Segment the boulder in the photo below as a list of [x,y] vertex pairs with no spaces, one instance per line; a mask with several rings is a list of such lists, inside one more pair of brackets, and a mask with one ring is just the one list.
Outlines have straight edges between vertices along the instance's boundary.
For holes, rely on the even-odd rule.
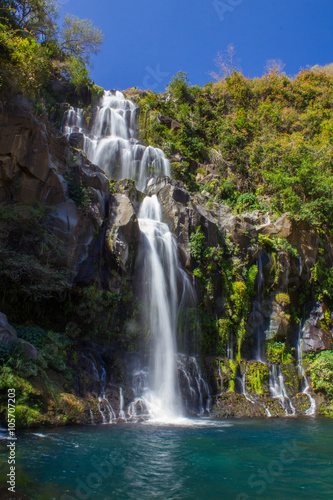
[[169,129],[174,130],[180,129],[182,125],[181,124],[181,123],[176,120],[175,120],[170,117],[162,115],[159,115],[158,118],[158,122],[164,125]]
[[268,236],[275,236],[281,238],[287,238],[291,235],[292,227],[292,223],[289,218],[289,214],[287,213],[279,217],[275,222],[271,222],[260,225],[256,228],[259,233]]
[[0,313],[0,341],[3,345],[8,346],[12,341],[17,339],[17,336],[16,331],[8,322],[6,314]]
[[38,352],[36,348],[30,343],[19,338],[17,339],[21,346],[26,359],[31,360],[35,360],[37,357]]
[[75,132],[71,134],[69,138],[69,142],[71,146],[77,149],[83,149],[84,141],[84,135],[83,133]]

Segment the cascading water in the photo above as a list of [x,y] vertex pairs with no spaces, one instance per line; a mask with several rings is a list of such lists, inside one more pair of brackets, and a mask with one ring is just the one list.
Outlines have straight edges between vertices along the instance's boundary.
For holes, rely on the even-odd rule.
[[270,366],[269,373],[269,386],[272,397],[279,399],[281,405],[285,411],[286,415],[291,416],[295,415],[295,409],[287,393],[284,382],[283,375],[281,369],[274,364]]
[[[90,352],[88,355],[82,354],[82,356],[87,362],[91,367],[91,372],[93,376],[95,383],[99,386],[99,390],[98,401],[97,405],[100,415],[101,413],[103,423],[114,423],[116,420],[116,415],[114,410],[111,404],[106,395],[106,370],[103,362],[100,355],[96,352],[94,357]],[[92,423],[93,421],[93,417],[91,417]]]
[[[155,420],[166,422],[174,421],[182,417],[182,389],[185,407],[189,413],[202,414],[206,411],[209,404],[209,389],[202,376],[198,363],[193,356],[177,355],[176,339],[178,314],[184,304],[191,301],[194,295],[192,287],[185,272],[179,265],[176,242],[167,225],[162,222],[162,212],[157,196],[144,198],[138,216],[142,239],[141,252],[143,256],[143,276],[141,293],[144,297],[149,327],[152,339],[152,354],[149,371],[143,362],[132,371],[132,385],[134,398],[125,411],[123,394],[121,387],[119,394],[119,418],[136,421],[148,417]],[[170,165],[164,154],[160,149],[140,144],[136,125],[138,110],[133,102],[127,100],[121,92],[107,92],[103,96],[94,116],[91,127],[84,127],[83,110],[70,108],[65,115],[62,130],[69,137],[74,133],[81,133],[83,137],[83,149],[89,160],[101,168],[111,179],[120,180],[127,178],[135,180],[138,189],[144,191],[148,181],[152,176],[163,175],[170,175]],[[105,377],[98,373],[98,378],[101,384],[98,406],[104,423],[113,422],[115,418],[115,413],[105,396]],[[187,380],[186,388],[182,387],[182,377]]]
[[83,109],[70,107],[66,113],[65,116],[64,124],[62,128],[63,133],[68,136],[74,133],[83,133],[83,122],[84,124],[83,115]]
[[241,374],[236,377],[236,379],[240,387],[240,394],[242,394],[245,398],[248,401],[254,404],[254,402],[248,395],[246,389],[246,380],[247,366],[246,364],[245,370],[242,376],[241,375]]
[[307,379],[303,365],[303,346],[302,331],[301,324],[299,324],[298,335],[297,349],[298,367],[298,372],[302,378],[303,388],[303,392],[308,398],[310,403],[310,407],[306,410],[305,414],[311,416],[315,415],[316,411],[316,403],[314,399],[309,392],[310,390],[310,386]]
[[178,260],[176,243],[166,224],[162,222],[161,208],[156,195],[145,198],[141,206],[138,219],[141,232],[144,236],[142,244],[144,249],[144,275],[146,279],[143,290],[145,297],[148,314],[148,321],[154,344],[151,377],[150,384],[151,390],[146,394],[146,398],[150,415],[156,419],[174,418],[181,415],[179,391],[176,361],[176,332],[178,301],[177,296],[177,279],[181,275]]
[[209,412],[210,406],[209,388],[207,383],[204,379],[199,365],[195,356],[190,356],[178,354],[177,359],[178,371],[181,388],[182,397],[184,401],[185,407],[188,413],[194,415],[202,416],[205,412]]
[[160,149],[142,145],[137,138],[138,134],[136,125],[138,109],[132,101],[126,99],[122,93],[106,91],[103,96],[90,129],[85,129],[83,125],[83,110],[71,107],[65,114],[62,130],[68,136],[76,132],[84,133],[84,142],[83,149],[89,160],[94,164],[100,167],[111,179],[120,180],[128,178],[136,181],[138,189],[143,191],[149,178],[156,175],[165,175],[170,176],[170,165],[164,154]]
[[124,420],[126,419],[124,409],[124,400],[122,387],[119,387],[119,418]]

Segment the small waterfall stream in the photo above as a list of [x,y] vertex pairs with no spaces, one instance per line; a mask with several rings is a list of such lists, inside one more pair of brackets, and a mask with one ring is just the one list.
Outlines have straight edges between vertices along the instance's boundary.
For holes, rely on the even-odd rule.
[[242,394],[245,398],[248,401],[254,404],[255,403],[248,395],[246,389],[246,382],[247,364],[246,366],[243,375],[239,374],[240,375],[236,376],[236,379],[240,388],[240,394]]
[[277,398],[280,402],[280,403],[286,414],[286,415],[291,416],[295,415],[296,411],[288,395],[285,387],[283,375],[281,369],[276,364],[271,364],[269,371],[269,385],[272,398]]
[[[96,352],[94,357],[91,353],[86,355],[82,353],[83,358],[87,359],[87,363],[91,366],[91,371],[93,378],[95,382],[99,387],[99,391],[97,407],[100,414],[101,414],[103,423],[114,423],[116,420],[116,414],[111,404],[106,395],[106,370],[103,362],[100,355]],[[92,413],[90,413],[92,424],[94,419]]]
[[302,392],[308,397],[310,403],[310,407],[306,410],[305,414],[311,416],[315,415],[316,411],[316,403],[314,399],[309,392],[310,388],[305,372],[303,364],[303,342],[302,335],[303,337],[301,323],[299,324],[298,335],[297,348],[297,352],[298,366],[297,364],[299,374],[302,378],[303,387],[304,387]]

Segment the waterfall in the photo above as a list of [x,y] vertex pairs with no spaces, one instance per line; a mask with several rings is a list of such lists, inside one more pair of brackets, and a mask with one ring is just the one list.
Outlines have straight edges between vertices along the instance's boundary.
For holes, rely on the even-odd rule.
[[[91,367],[91,372],[94,381],[98,387],[99,392],[98,399],[97,407],[100,414],[101,414],[103,423],[114,423],[116,420],[116,415],[111,404],[106,395],[106,370],[103,362],[100,355],[96,351],[94,354],[90,353],[86,356],[83,352],[82,356],[87,362]],[[90,411],[91,419],[93,424],[93,416]]]
[[278,398],[282,407],[285,411],[286,415],[291,416],[295,415],[295,409],[291,402],[290,398],[288,397],[284,382],[283,375],[279,366],[277,369],[277,365],[274,364],[270,366],[269,373],[269,386],[272,398]]
[[181,415],[181,409],[177,376],[176,355],[176,330],[178,303],[177,278],[182,275],[178,261],[176,243],[166,224],[162,222],[161,208],[156,195],[144,199],[139,212],[139,226],[143,236],[144,272],[145,280],[143,293],[145,298],[148,315],[148,322],[152,336],[153,350],[152,370],[150,384],[151,390],[146,395],[149,412],[152,417],[156,419],[177,417]]
[[125,420],[124,404],[124,400],[122,387],[119,387],[119,418]]
[[301,323],[300,322],[298,330],[297,352],[298,366],[298,371],[302,379],[303,384],[304,388],[302,392],[308,397],[310,403],[310,407],[306,410],[305,415],[313,416],[316,412],[316,403],[314,399],[309,392],[310,388],[304,369],[303,364],[303,344]]
[[105,91],[94,117],[91,127],[84,127],[83,110],[71,107],[65,114],[62,129],[63,133],[69,137],[72,133],[79,132],[84,136],[83,149],[89,160],[94,164],[100,167],[113,180],[132,179],[136,181],[138,189],[144,191],[147,180],[153,176],[162,175],[170,176],[170,165],[162,150],[140,144],[136,125],[138,109],[133,102],[125,98],[121,92]]
[[198,362],[195,356],[189,356],[182,354],[178,354],[177,359],[178,371],[182,395],[185,407],[188,413],[194,415],[202,416],[204,413],[209,411],[210,400],[209,393],[209,388],[207,383],[204,379]]
[[[173,421],[183,415],[183,408],[192,414],[203,415],[209,405],[209,388],[203,377],[195,356],[177,355],[176,337],[179,314],[193,300],[194,292],[186,273],[180,266],[178,261],[177,244],[167,225],[163,223],[161,207],[156,196],[146,197],[142,203],[138,216],[139,225],[142,236],[140,255],[142,255],[141,268],[142,273],[141,294],[145,303],[151,339],[152,353],[149,368],[143,363],[136,366],[132,372],[133,401],[124,409],[123,389],[119,387],[119,419],[128,419],[134,421],[147,417],[160,421]],[[94,111],[91,126],[87,127],[84,123],[84,114],[82,109],[70,108],[64,116],[62,131],[70,139],[71,133],[82,134],[84,152],[90,161],[101,168],[111,179],[120,180],[128,178],[135,180],[138,189],[144,191],[147,183],[151,177],[161,175],[170,176],[170,165],[164,154],[160,149],[141,144],[138,138],[137,122],[138,108],[120,92],[106,91],[99,104]],[[102,364],[98,370],[95,366],[96,376],[101,386],[99,395],[98,408],[103,418],[104,423],[113,422],[116,418],[115,413],[105,394],[106,384],[106,373]]]
[[240,375],[236,376],[236,380],[238,381],[240,388],[240,393],[244,396],[246,400],[254,404],[255,403],[248,395],[246,389],[246,379],[247,367],[247,363],[245,369],[243,376]]
[[67,136],[69,136],[73,133],[83,133],[83,109],[70,107],[67,111],[65,115],[65,119],[62,128],[63,133]]

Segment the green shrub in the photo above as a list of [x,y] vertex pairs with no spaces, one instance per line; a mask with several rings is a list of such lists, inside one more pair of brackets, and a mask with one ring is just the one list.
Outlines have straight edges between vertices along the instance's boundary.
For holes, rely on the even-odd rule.
[[289,364],[293,362],[293,358],[292,354],[288,350],[286,344],[282,342],[267,342],[266,345],[266,354],[268,362],[274,364]]
[[314,360],[309,367],[311,375],[312,385],[316,392],[321,392],[325,394],[333,401],[333,352],[329,351],[324,351],[315,356]]

